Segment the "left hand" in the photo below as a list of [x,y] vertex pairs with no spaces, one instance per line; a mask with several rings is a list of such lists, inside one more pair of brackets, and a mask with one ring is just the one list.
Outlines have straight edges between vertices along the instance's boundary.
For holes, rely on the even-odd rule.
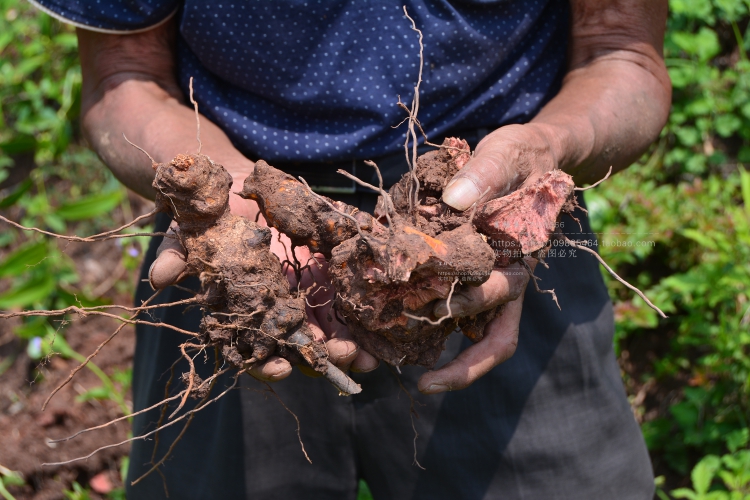
[[[421,377],[418,384],[419,390],[427,395],[465,388],[499,364],[507,360],[514,354],[517,343],[524,293],[530,277],[522,264],[515,264],[506,268],[493,271],[489,279],[479,287],[471,287],[451,297],[451,312],[454,317],[470,316],[505,303],[504,312],[486,326],[483,339],[460,354],[452,361],[440,369],[428,372]],[[545,173],[557,167],[557,162],[552,153],[548,139],[543,128],[529,124],[525,125],[511,125],[498,129],[480,142],[473,157],[455,176],[444,191],[443,201],[459,210],[466,210],[476,202],[484,201],[505,195],[538,179]],[[447,301],[443,300],[436,304],[434,311],[436,318],[448,314]],[[534,259],[527,258],[526,262],[533,269],[537,263]],[[488,193],[480,200],[488,186]]]

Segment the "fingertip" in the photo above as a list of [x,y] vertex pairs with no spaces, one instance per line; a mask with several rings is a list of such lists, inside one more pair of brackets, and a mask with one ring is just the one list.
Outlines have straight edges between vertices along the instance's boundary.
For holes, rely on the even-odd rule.
[[479,200],[482,194],[477,187],[474,182],[467,178],[458,178],[450,182],[443,192],[442,198],[443,202],[457,210],[462,211],[466,210]]
[[444,382],[440,381],[433,376],[437,372],[426,372],[418,381],[418,389],[420,393],[428,395],[441,393],[453,390],[452,386]]
[[353,362],[358,355],[359,351],[359,346],[354,341],[346,339],[331,339],[326,344],[329,355],[329,360],[335,365],[340,368],[345,369]]
[[376,358],[370,354],[364,351],[359,351],[358,355],[354,360],[351,365],[351,371],[359,373],[365,373],[370,372],[378,368],[380,361]]
[[187,268],[187,264],[185,256],[177,250],[169,248],[164,250],[150,266],[148,275],[151,286],[155,289],[161,289],[171,285],[177,282],[183,278]]
[[435,305],[433,309],[433,314],[438,318],[442,317],[447,316],[449,312],[448,309],[446,300],[439,300]]
[[[425,372],[420,378],[417,385],[419,391],[424,394],[436,394],[444,392],[464,389],[473,383],[478,377],[473,374],[472,366],[460,358],[456,358],[438,370]],[[471,346],[470,349],[476,346]]]
[[290,375],[292,371],[292,365],[286,360],[276,356],[272,356],[264,363],[251,368],[248,373],[252,376],[260,380],[268,382],[273,382],[284,379]]
[[[460,296],[453,296],[451,300],[449,309],[447,300],[441,300],[436,303],[433,310],[433,313],[438,319],[449,315],[452,317],[457,317],[465,315],[467,314],[465,303]],[[471,310],[467,311],[471,313]]]

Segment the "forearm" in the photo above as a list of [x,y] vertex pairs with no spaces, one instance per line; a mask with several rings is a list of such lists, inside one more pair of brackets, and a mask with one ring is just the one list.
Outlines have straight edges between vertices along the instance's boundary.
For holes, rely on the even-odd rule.
[[668,77],[665,70],[654,61],[653,68],[647,68],[614,54],[569,73],[559,94],[544,107],[529,125],[539,129],[547,139],[558,167],[573,175],[578,184],[593,182],[603,177],[611,165],[616,172],[626,167],[636,160],[658,136],[668,117],[671,95]]
[[[155,197],[151,185],[154,173],[151,163],[145,155],[124,141],[123,134],[132,142],[145,150],[158,162],[168,161],[179,153],[198,151],[196,117],[193,109],[177,87],[171,74],[171,67],[161,75],[137,69],[138,61],[134,60],[131,66],[121,60],[112,71],[102,59],[109,56],[107,35],[79,31],[79,36],[83,75],[82,124],[84,134],[89,143],[119,180],[131,189],[148,198]],[[227,168],[240,183],[252,169],[253,163],[236,150],[224,132],[201,115],[200,126],[201,152]],[[126,37],[118,39],[115,49],[121,49],[123,44],[138,44],[138,51],[143,41]],[[171,65],[171,61],[159,62],[158,67]],[[136,49],[125,47],[126,51],[132,52]]]
[[671,102],[671,84],[663,61],[662,46],[668,6],[665,0],[571,0],[573,23],[571,29],[569,56],[569,72],[558,95],[545,106],[532,122],[547,138],[558,167],[574,175],[578,183],[595,181],[601,178],[611,165],[616,171],[626,167],[636,160],[657,137],[667,120]]

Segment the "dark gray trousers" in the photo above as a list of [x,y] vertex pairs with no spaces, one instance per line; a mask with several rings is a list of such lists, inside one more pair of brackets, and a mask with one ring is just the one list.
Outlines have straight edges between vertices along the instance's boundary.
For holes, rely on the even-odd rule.
[[[653,499],[653,474],[643,438],[630,410],[612,348],[613,310],[595,259],[579,251],[572,257],[568,248],[565,257],[548,258],[550,269],[536,267],[542,288],[555,289],[562,309],[530,286],[526,292],[517,351],[513,357],[464,390],[426,397],[415,389],[422,368],[404,367],[400,376],[383,364],[373,373],[352,375],[364,387],[360,396],[342,397],[323,379],[310,379],[296,372],[288,379],[272,385],[276,394],[299,418],[302,440],[313,464],[307,463],[300,448],[294,418],[261,383],[243,375],[241,387],[199,413],[160,471],[128,490],[128,499],[165,498],[165,484],[171,499],[355,499],[358,480],[364,477],[377,500],[584,499]],[[162,400],[170,366],[179,355],[176,347],[185,337],[168,330],[138,326],[133,391],[136,410]],[[155,441],[135,441],[131,454],[129,481],[148,470]],[[197,330],[200,311],[172,308],[155,312],[153,316],[186,329]],[[155,458],[159,459],[179,434],[182,422],[161,431]],[[134,436],[154,428],[159,411],[153,411],[135,418]],[[452,359],[469,341],[454,333],[440,362]],[[414,434],[410,417],[410,399],[399,384],[414,398],[417,458],[423,469],[414,464]],[[158,299],[164,303],[187,297],[184,292],[168,288]],[[210,376],[215,362],[210,355],[196,357],[200,369]],[[566,233],[581,237],[575,222],[565,219]],[[142,284],[137,296],[141,301],[152,293],[147,284]],[[150,247],[144,269],[152,263],[158,241]],[[591,232],[584,214],[578,214],[585,234]],[[186,362],[180,362],[176,373],[187,371]],[[230,382],[226,376],[214,394]],[[186,286],[198,286],[193,279]]]

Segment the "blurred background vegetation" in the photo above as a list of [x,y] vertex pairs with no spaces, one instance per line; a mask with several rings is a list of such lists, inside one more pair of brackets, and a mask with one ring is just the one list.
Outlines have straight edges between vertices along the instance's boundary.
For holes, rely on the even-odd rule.
[[[750,0],[671,0],[665,55],[674,89],[672,115],[660,138],[640,162],[585,195],[595,230],[600,233],[600,253],[621,275],[644,290],[670,317],[662,321],[638,298],[604,273],[617,312],[616,348],[633,410],[642,428],[657,473],[658,498],[723,499],[750,499],[750,197],[750,175],[743,165],[750,162]],[[127,193],[84,145],[78,131],[80,76],[74,31],[18,0],[0,1],[0,212],[26,225],[89,234],[114,226],[113,212],[130,215]],[[50,241],[14,231],[1,231],[0,236],[0,308],[55,308],[101,300],[95,286],[85,284],[64,252]],[[28,343],[28,356],[40,360],[55,330],[45,319],[24,321],[14,332]],[[90,396],[121,401],[127,386],[126,376],[102,376],[102,390]],[[121,248],[126,269],[136,271],[143,242],[131,241]],[[22,480],[0,467],[0,495],[8,499],[4,485]],[[67,492],[68,498],[86,498],[86,488],[76,485]],[[0,358],[0,376],[13,360]],[[124,294],[134,280],[121,280]]]

